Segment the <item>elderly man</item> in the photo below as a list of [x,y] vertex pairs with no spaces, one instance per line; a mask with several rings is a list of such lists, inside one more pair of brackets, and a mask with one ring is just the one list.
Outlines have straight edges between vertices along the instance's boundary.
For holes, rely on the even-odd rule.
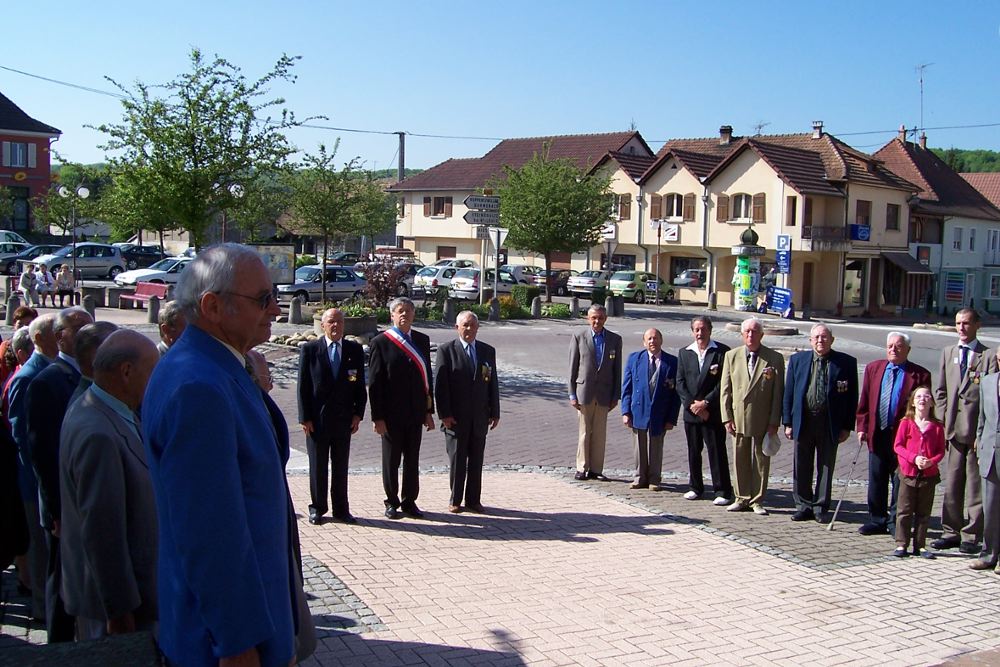
[[[886,359],[875,361],[866,365],[860,391],[860,397],[856,415],[856,426],[860,442],[869,449],[868,506],[870,519],[858,529],[862,535],[895,534],[895,529],[898,488],[898,458],[893,447],[898,424],[905,414],[910,393],[918,386],[930,386],[931,376],[928,370],[908,360],[910,345],[910,335],[896,331],[888,333],[886,341]],[[888,490],[891,482],[891,496]]]
[[84,326],[76,333],[74,343],[74,355],[80,370],[80,378],[70,400],[70,404],[81,396],[93,383],[94,361],[97,351],[102,343],[114,332],[118,330],[118,326],[110,322],[101,321]]
[[728,346],[712,339],[712,320],[706,316],[698,315],[691,320],[691,331],[695,342],[678,350],[677,392],[681,400],[688,454],[690,488],[683,498],[696,501],[705,493],[702,468],[702,449],[707,450],[715,498],[713,504],[724,507],[734,501],[725,437],[720,411],[720,387],[725,353],[731,350]]
[[478,340],[479,320],[473,311],[463,311],[458,315],[456,327],[459,337],[438,346],[436,360],[435,398],[450,464],[450,490],[449,511],[456,514],[462,510],[463,499],[467,510],[479,513],[484,511],[481,501],[482,473],[487,432],[495,428],[500,421],[500,404],[495,351],[493,347]]
[[177,301],[173,300],[166,303],[159,312],[158,317],[158,326],[160,341],[157,345],[158,350],[161,356],[165,354],[181,335],[187,324],[186,319]]
[[[794,353],[789,360],[783,396],[783,420],[786,438],[794,440],[793,469],[793,496],[796,506],[792,521],[816,520],[821,523],[827,523],[832,493],[832,482],[838,445],[846,440],[854,427],[858,394],[857,363],[854,357],[832,349],[835,338],[826,324],[815,324],[810,331],[812,350]],[[812,483],[815,473],[815,491]]]
[[606,329],[607,311],[603,306],[594,303],[588,310],[587,317],[590,328],[574,333],[569,350],[569,400],[572,407],[578,411],[578,443],[575,478],[579,480],[592,479],[606,481],[603,470],[605,456],[607,421],[607,414],[617,406],[620,398],[622,374],[622,341],[620,336]]
[[176,288],[176,298],[188,322],[187,330],[153,371],[143,402],[143,433],[156,499],[159,528],[158,573],[159,589],[160,647],[170,662],[181,665],[239,664],[288,665],[294,656],[294,571],[283,467],[275,425],[244,360],[246,352],[269,338],[272,320],[280,313],[269,274],[258,254],[246,246],[226,243],[202,251],[185,269]]
[[[323,313],[321,321],[324,336],[301,347],[298,380],[298,420],[305,434],[309,461],[311,502],[309,506],[309,523],[319,524],[327,510],[327,494],[331,497],[332,514],[335,519],[348,524],[357,523],[349,509],[348,494],[348,470],[351,436],[357,432],[367,404],[364,351],[360,344],[344,339],[344,315],[339,309],[331,308]],[[332,466],[332,483],[328,481],[328,474]]]
[[672,430],[676,424],[681,402],[676,390],[677,357],[662,351],[662,335],[659,330],[651,328],[643,333],[644,349],[630,354],[624,372],[621,394],[621,405],[623,424],[632,430],[636,464],[636,474],[630,489],[648,488],[654,491],[660,491],[663,439],[666,431]]
[[980,412],[980,396],[979,385],[983,377],[998,370],[997,360],[976,337],[981,323],[978,313],[970,308],[963,308],[955,314],[955,325],[959,339],[958,344],[942,349],[935,387],[936,414],[944,423],[948,451],[942,471],[945,482],[942,503],[942,537],[930,543],[933,549],[950,549],[958,546],[962,553],[979,554],[983,528],[983,518],[980,468],[975,446],[975,441]]
[[154,631],[157,618],[156,575],[157,520],[153,490],[139,429],[138,411],[149,377],[160,356],[151,340],[137,332],[124,330],[113,333],[101,346],[93,362],[94,384],[69,408],[63,423],[59,460],[61,493],[62,594],[68,613],[77,618],[78,639],[90,639],[142,630]]
[[46,533],[48,553],[48,571],[46,589],[47,626],[49,642],[73,641],[75,627],[72,617],[66,613],[60,591],[61,569],[60,528],[59,449],[62,421],[81,376],[74,354],[76,331],[94,321],[87,311],[78,307],[71,307],[58,312],[54,329],[58,348],[57,358],[39,373],[29,384],[26,394],[26,412],[29,446],[33,467],[38,481],[41,521]]
[[720,398],[722,419],[728,433],[734,437],[733,456],[735,476],[735,501],[726,507],[727,511],[752,511],[760,516],[769,514],[763,505],[768,483],[770,458],[763,453],[764,436],[776,436],[781,419],[785,364],[781,354],[761,344],[764,333],[761,321],[751,318],[741,322],[741,334],[745,345],[728,351],[724,359]]
[[[430,341],[427,335],[412,329],[415,310],[412,300],[401,296],[388,304],[393,327],[373,338],[370,347],[369,369],[371,377],[369,395],[374,432],[382,438],[382,475],[385,494],[385,517],[399,519],[401,513],[412,518],[422,518],[424,514],[415,503],[419,493],[419,453],[423,428],[430,432],[434,427],[433,381],[430,357]],[[399,480],[400,462],[403,466],[401,490]]]

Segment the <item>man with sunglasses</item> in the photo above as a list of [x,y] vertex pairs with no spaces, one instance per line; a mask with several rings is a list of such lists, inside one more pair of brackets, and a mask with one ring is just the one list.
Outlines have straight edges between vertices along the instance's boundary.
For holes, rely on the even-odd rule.
[[187,320],[188,328],[154,370],[143,403],[142,425],[159,518],[159,645],[172,665],[216,664],[226,660],[242,664],[288,665],[295,654],[294,569],[285,483],[278,435],[266,405],[245,362],[246,352],[269,338],[272,320],[280,313],[266,267],[257,254],[246,246],[226,243],[206,249],[186,267],[176,288],[176,299]]

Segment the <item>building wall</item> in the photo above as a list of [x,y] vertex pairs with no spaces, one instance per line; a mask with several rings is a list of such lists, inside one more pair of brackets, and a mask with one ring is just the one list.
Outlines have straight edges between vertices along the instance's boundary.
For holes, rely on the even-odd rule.
[[[0,132],[0,157],[6,157],[6,160],[0,159],[0,186],[15,188],[26,188],[26,198],[29,202],[28,208],[30,223],[34,223],[30,202],[47,191],[51,182],[49,137],[32,133]],[[9,146],[10,143],[26,144],[26,166],[13,166],[10,162],[11,150]],[[19,231],[25,231],[23,227],[19,227]]]

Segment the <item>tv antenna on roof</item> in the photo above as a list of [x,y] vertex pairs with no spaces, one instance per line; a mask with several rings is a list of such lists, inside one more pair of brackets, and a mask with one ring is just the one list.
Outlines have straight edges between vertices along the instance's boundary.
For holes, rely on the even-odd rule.
[[772,123],[762,120],[758,120],[753,126],[755,130],[755,136],[761,136],[763,128],[771,124]]
[[[920,130],[922,131],[924,127],[923,107],[924,89],[924,70],[935,63],[925,63],[919,65],[915,68],[919,76],[920,98]],[[916,137],[917,128],[914,128],[915,141]]]

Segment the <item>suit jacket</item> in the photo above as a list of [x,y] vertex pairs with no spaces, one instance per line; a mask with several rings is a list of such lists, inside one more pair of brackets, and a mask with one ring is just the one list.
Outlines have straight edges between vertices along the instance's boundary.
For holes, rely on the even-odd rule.
[[372,421],[384,420],[388,428],[394,429],[424,425],[428,413],[434,414],[433,395],[433,381],[429,337],[411,328],[410,335],[413,345],[424,360],[430,393],[426,391],[423,378],[415,362],[383,333],[375,337],[370,344],[369,372],[370,376],[369,397]]
[[941,354],[936,384],[934,390],[937,416],[944,422],[946,440],[967,444],[973,443],[978,424],[980,391],[978,386],[982,377],[988,374],[997,372],[998,368],[996,357],[978,340],[968,362],[968,367],[965,379],[961,377],[959,348],[957,344],[945,348]]
[[579,404],[588,404],[595,400],[601,406],[610,407],[619,401],[622,379],[622,342],[620,336],[604,328],[603,356],[598,367],[592,330],[588,327],[574,333],[569,350],[569,394],[577,397]]
[[747,348],[743,345],[725,353],[720,394],[722,422],[734,421],[736,433],[755,438],[762,438],[770,426],[778,427],[781,423],[785,364],[781,354],[761,344],[753,376],[749,374],[747,363]]
[[988,477],[991,470],[996,464],[996,454],[1000,449],[1000,406],[998,406],[998,382],[1000,374],[994,373],[984,377],[979,384],[981,412],[978,419],[976,444],[980,473],[983,478]]
[[[864,433],[867,437],[869,449],[871,449],[875,433],[878,428],[879,403],[882,379],[888,362],[885,358],[866,365],[860,391],[860,397],[856,417],[856,430],[860,433]],[[892,432],[896,432],[899,423],[906,411],[908,397],[916,386],[924,385],[931,387],[931,376],[929,370],[908,360],[904,369],[901,389],[895,412],[889,421],[893,424]]]
[[325,335],[301,347],[298,381],[298,423],[313,422],[313,439],[327,439],[337,432],[350,431],[350,425],[353,417],[363,418],[367,401],[364,350],[358,343],[342,339],[340,364],[338,376],[334,378],[328,352],[328,341]]
[[684,421],[691,423],[703,423],[700,417],[689,411],[691,403],[696,400],[708,400],[709,423],[721,425],[720,388],[725,354],[731,349],[726,345],[714,340],[716,346],[706,351],[704,367],[699,368],[697,352],[684,348],[679,350],[677,380],[677,392],[681,400]]
[[[827,407],[829,414],[831,444],[838,444],[840,431],[852,431],[855,426],[858,401],[858,383],[857,362],[854,357],[832,349],[828,354],[827,367]],[[783,424],[792,427],[793,439],[799,440],[804,414],[807,409],[807,392],[810,382],[814,352],[809,350],[793,354],[789,361],[783,395]]]
[[39,508],[43,527],[49,530],[54,529],[54,521],[61,516],[59,467],[60,429],[71,399],[81,376],[80,372],[62,358],[57,358],[39,373],[28,387],[26,394],[26,409],[28,433],[32,463],[38,483],[39,493]]
[[28,434],[27,405],[26,394],[31,381],[52,361],[35,351],[11,379],[8,391],[8,419],[13,437],[18,447],[18,479],[23,499],[27,502],[38,503],[38,483],[33,469]]
[[455,338],[438,346],[436,357],[435,395],[438,415],[441,419],[452,417],[456,419],[455,432],[461,437],[477,436],[485,437],[491,419],[500,419],[500,403],[495,348],[478,340],[474,341],[477,366],[474,370],[460,338]]
[[294,654],[293,594],[289,581],[291,551],[286,485],[276,429],[260,391],[243,365],[228,348],[192,323],[156,366],[148,384],[142,408],[144,440],[156,498],[159,527],[159,646],[173,663],[188,665],[216,664],[220,656],[235,655],[255,646],[264,665],[286,666]]
[[625,369],[621,392],[621,414],[631,416],[633,428],[641,430],[647,430],[650,436],[660,436],[666,431],[666,424],[676,425],[681,402],[676,389],[677,365],[677,357],[660,350],[660,366],[654,390],[651,395],[649,388],[649,352],[644,349],[630,354]]
[[158,528],[155,501],[143,444],[131,425],[89,390],[69,408],[63,423],[59,460],[62,505],[60,546],[62,554],[62,595],[68,614],[104,621],[131,611],[139,622],[154,622],[157,618],[156,561]]

